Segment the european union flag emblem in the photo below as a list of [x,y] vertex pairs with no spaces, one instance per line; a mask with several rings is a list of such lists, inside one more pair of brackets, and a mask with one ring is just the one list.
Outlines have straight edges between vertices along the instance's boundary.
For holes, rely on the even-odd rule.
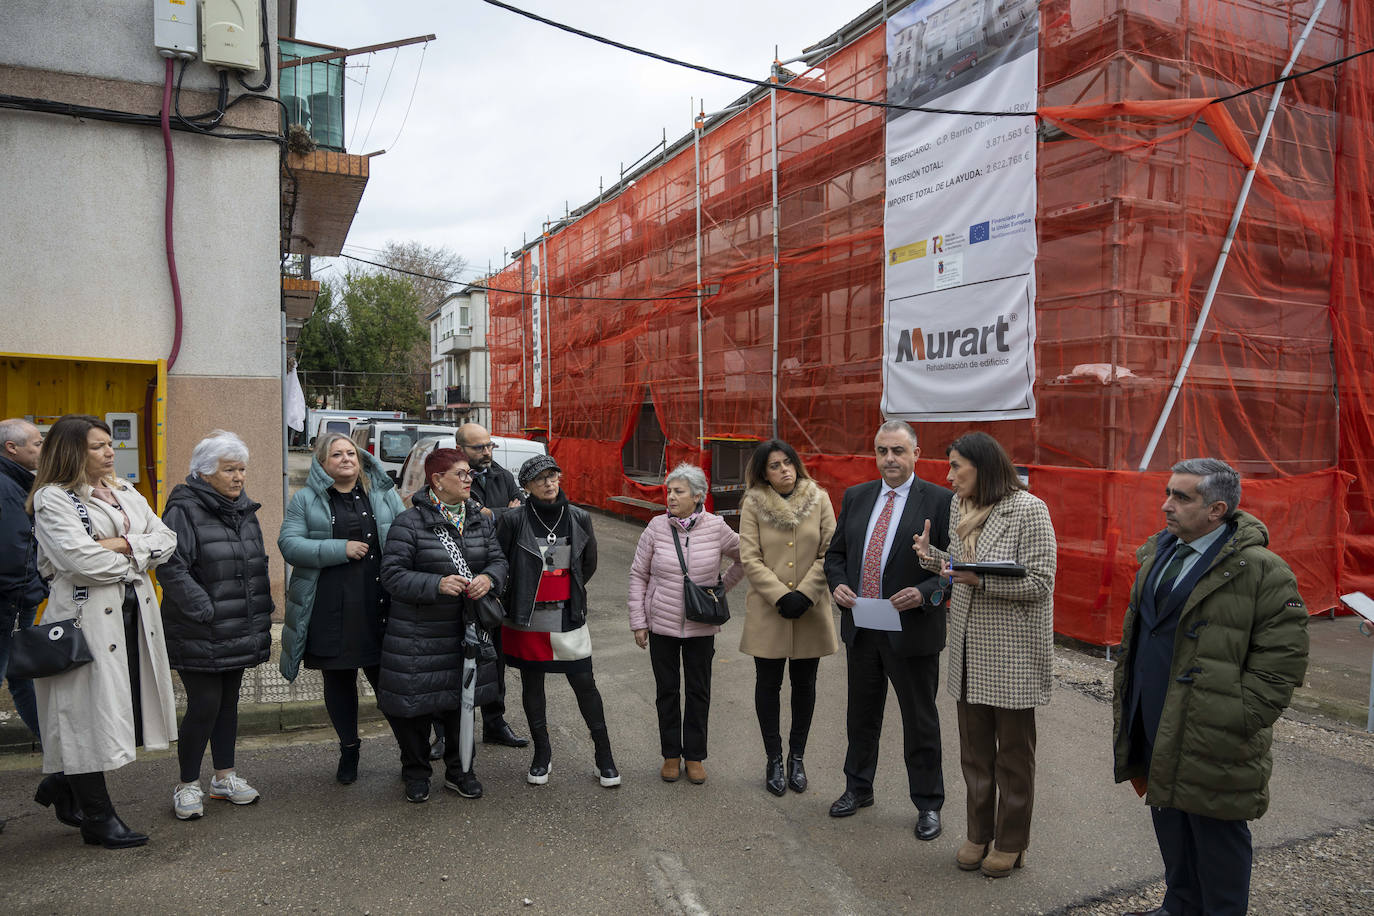
[[985,221],[969,227],[969,243],[972,244],[990,240],[990,222]]

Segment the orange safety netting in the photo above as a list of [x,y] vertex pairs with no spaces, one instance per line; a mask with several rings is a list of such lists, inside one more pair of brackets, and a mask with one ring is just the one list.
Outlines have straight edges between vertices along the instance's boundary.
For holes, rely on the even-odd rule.
[[[983,424],[1030,473],[1032,490],[1048,502],[1060,539],[1055,628],[1098,645],[1117,642],[1139,543],[1162,526],[1159,505],[1168,466],[1179,457],[1215,454],[1246,475],[1243,506],[1268,523],[1275,548],[1294,566],[1311,609],[1332,607],[1342,589],[1374,588],[1373,365],[1374,242],[1369,185],[1374,62],[1367,56],[1287,84],[1199,348],[1147,474],[1136,473],[1199,313],[1273,89],[1208,106],[1207,101],[1278,77],[1315,4],[1224,0],[1041,0],[1040,112],[1043,131],[1038,147],[1036,419]],[[635,184],[546,235],[539,245],[545,298],[543,404],[531,407],[531,326],[524,292],[533,287],[530,251],[493,278],[490,297],[494,432],[547,431],[575,500],[624,511],[614,498],[659,500],[661,488],[626,475],[621,453],[650,401],[667,441],[667,461],[709,462],[705,440],[767,438],[773,425],[772,127],[766,96],[700,137],[703,388],[698,387],[696,154],[691,144],[637,177]],[[777,427],[838,501],[844,486],[876,476],[869,453],[882,393],[884,123],[881,109],[781,93],[777,96],[779,224]],[[886,90],[884,35],[880,27],[832,54],[795,84],[839,94],[881,100]],[[1299,71],[1374,45],[1374,3],[1330,0],[1296,65]],[[967,424],[917,423],[927,459],[936,459]],[[650,302],[585,301],[567,297],[673,297]],[[917,471],[942,482],[943,462],[929,460]]]

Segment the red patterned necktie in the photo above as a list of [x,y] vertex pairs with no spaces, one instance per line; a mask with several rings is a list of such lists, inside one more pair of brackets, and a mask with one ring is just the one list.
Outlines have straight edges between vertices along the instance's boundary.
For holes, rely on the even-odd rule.
[[881,583],[883,550],[889,525],[891,520],[896,491],[889,489],[886,494],[887,501],[878,518],[866,548],[862,570],[860,596],[867,598],[881,598]]

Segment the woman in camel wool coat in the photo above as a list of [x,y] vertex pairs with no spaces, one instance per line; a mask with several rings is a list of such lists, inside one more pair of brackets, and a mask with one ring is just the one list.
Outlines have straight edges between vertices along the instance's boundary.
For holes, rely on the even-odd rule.
[[[836,653],[838,646],[829,591],[822,562],[837,523],[829,495],[810,478],[793,447],[776,438],[758,446],[745,472],[749,487],[741,504],[740,553],[749,588],[740,651],[756,658],[755,705],[766,754],[765,788],[774,795],[805,791],[808,782],[802,762],[814,709],[819,658]],[[784,666],[790,666],[792,717],[785,779],[780,726],[780,696]]]

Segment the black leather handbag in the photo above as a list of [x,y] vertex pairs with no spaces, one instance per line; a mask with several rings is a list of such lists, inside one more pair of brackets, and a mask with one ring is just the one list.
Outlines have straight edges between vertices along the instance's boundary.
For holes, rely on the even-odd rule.
[[683,576],[684,600],[684,613],[687,620],[708,625],[720,626],[726,623],[730,618],[725,587],[720,576],[714,585],[706,586],[695,583],[689,576],[682,549],[678,530],[674,525],[672,533]]
[[11,637],[8,678],[29,679],[53,676],[91,662],[94,658],[81,629],[82,611],[76,618],[22,627],[17,619]]

